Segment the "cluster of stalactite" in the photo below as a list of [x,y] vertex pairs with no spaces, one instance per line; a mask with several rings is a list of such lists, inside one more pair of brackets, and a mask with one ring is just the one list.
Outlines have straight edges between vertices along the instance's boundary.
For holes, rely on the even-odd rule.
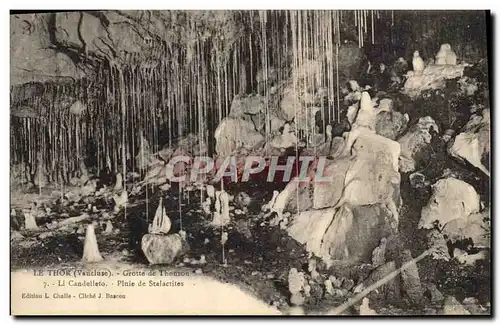
[[[268,75],[273,68],[277,71],[278,84],[291,79],[294,87],[307,89],[321,87],[326,88],[331,110],[330,117],[339,118],[338,49],[342,41],[341,26],[345,20],[354,21],[358,29],[359,46],[374,40],[375,21],[381,14],[377,11],[235,11],[233,23],[224,33],[215,33],[208,37],[193,37],[182,45],[160,42],[155,43],[157,56],[145,59],[140,54],[130,56],[130,60],[104,60],[93,79],[63,85],[49,84],[41,85],[43,90],[21,102],[17,101],[15,109],[24,106],[36,113],[11,115],[11,163],[27,165],[31,175],[41,165],[53,181],[65,182],[80,169],[81,160],[98,172],[108,169],[111,173],[137,169],[135,158],[139,151],[142,136],[148,141],[153,152],[190,133],[196,134],[202,142],[210,144],[209,154],[213,153],[213,134],[220,121],[228,115],[233,97],[238,94],[259,93],[269,99],[266,112],[273,110]],[[312,80],[308,80],[311,60],[320,62],[322,72]],[[198,31],[199,21],[186,20],[185,31]],[[77,99],[86,108],[81,112],[74,112],[69,108]],[[261,84],[257,85],[257,75],[259,71],[263,76]]]

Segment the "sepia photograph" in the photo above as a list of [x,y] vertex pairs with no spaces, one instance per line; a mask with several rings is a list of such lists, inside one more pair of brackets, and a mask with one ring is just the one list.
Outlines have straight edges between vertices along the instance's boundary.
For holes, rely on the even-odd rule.
[[492,105],[492,18],[489,10],[248,10],[168,10],[10,11],[10,209],[10,314],[14,316],[41,315],[148,315],[369,316],[447,316],[492,317],[490,111]]

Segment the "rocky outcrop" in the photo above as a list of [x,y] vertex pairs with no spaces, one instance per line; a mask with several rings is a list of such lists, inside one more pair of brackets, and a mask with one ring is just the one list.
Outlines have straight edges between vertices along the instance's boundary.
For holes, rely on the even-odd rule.
[[[232,12],[204,11],[116,11],[90,11],[11,15],[11,84],[20,84],[32,81],[44,82],[65,79],[77,79],[94,72],[101,62],[108,61],[114,64],[126,64],[138,66],[142,68],[151,68],[158,64],[162,57],[162,53],[166,50],[164,44],[194,44],[197,38],[207,39],[212,37],[217,38],[222,34],[225,39],[224,47],[230,47],[241,34],[242,29],[237,27],[237,22]],[[185,28],[190,21],[205,22],[190,29]]]
[[448,149],[450,155],[462,161],[466,161],[480,170],[486,175],[490,176],[489,170],[484,166],[483,162],[488,162],[489,166],[490,142],[490,113],[489,109],[482,110],[482,115],[474,115],[465,126],[460,134],[457,135]]
[[264,136],[262,134],[255,130],[253,123],[240,118],[234,118],[228,117],[221,122],[215,131],[216,148],[215,149],[218,155],[222,157],[228,157],[235,149],[243,147],[249,149],[255,149],[259,144],[263,144],[265,140]]
[[419,224],[419,228],[430,229],[437,223],[441,226],[446,226],[451,220],[460,219],[466,221],[471,214],[479,212],[480,206],[479,196],[472,186],[458,179],[450,177],[451,178],[441,179],[432,186],[433,193],[427,206],[423,207]]
[[[316,179],[313,183],[313,210],[305,211],[293,216],[288,229],[290,236],[304,244],[309,252],[327,260],[357,260],[364,259],[371,261],[371,254],[382,238],[387,236],[393,231],[397,231],[399,219],[398,207],[401,203],[399,192],[400,177],[398,170],[399,144],[375,133],[365,125],[373,123],[373,114],[358,114],[359,125],[349,133],[354,155],[343,155],[328,163],[323,174],[323,180]],[[350,148],[344,148],[344,152],[351,152]],[[347,140],[343,145],[349,147]]]
[[10,15],[10,22],[11,37],[10,44],[10,79],[11,85],[15,85],[30,82],[63,81],[82,78],[84,74],[67,54],[58,50],[51,41],[50,14],[25,14],[21,15]]
[[375,125],[376,133],[389,139],[393,140],[397,140],[407,129],[408,117],[399,112],[395,111],[379,111],[376,116],[376,123]]
[[471,239],[475,247],[488,248],[491,246],[491,230],[490,223],[491,217],[488,209],[482,212],[470,214],[467,218],[459,218],[451,220],[443,227],[442,232],[447,238],[453,242],[466,239]]
[[259,95],[250,95],[246,96],[236,96],[233,100],[231,104],[230,112],[230,116],[235,117],[241,117],[245,114],[255,115],[259,113],[264,112],[265,108],[266,102],[265,98]]
[[399,163],[399,168],[401,172],[411,172],[422,166],[423,161],[422,154],[432,141],[432,133],[435,132],[439,133],[438,127],[434,120],[431,117],[427,116],[425,117],[421,117],[415,125],[411,126],[407,133],[397,140],[401,147],[401,153]]
[[464,68],[471,65],[464,63],[456,65],[435,65],[431,64],[426,67],[421,74],[416,74],[411,71],[408,73],[408,77],[404,85],[403,93],[412,98],[417,98],[423,91],[433,89],[442,89],[446,87],[446,80],[458,78],[462,77],[464,72]]
[[189,250],[189,246],[185,239],[181,234],[172,234],[168,235],[156,234],[145,234],[142,239],[141,246],[143,252],[150,264],[171,264],[176,259],[180,257]]

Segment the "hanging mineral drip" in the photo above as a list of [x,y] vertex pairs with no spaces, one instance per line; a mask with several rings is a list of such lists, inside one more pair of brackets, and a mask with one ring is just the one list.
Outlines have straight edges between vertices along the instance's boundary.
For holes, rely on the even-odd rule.
[[372,10],[371,13],[371,24],[372,40],[372,44],[376,43],[375,42],[374,25],[374,15]]
[[[121,150],[122,160],[123,191],[121,199],[127,201],[128,199],[127,191],[126,186],[126,162],[127,158],[126,129],[126,112],[125,89],[125,83],[124,78],[123,71],[121,67],[118,68],[119,82],[120,97],[121,111],[121,119],[122,125],[121,123],[122,145],[121,143],[122,151]],[[121,203],[124,207],[125,219],[127,216],[127,203]],[[125,200],[125,196],[127,196],[127,200]]]
[[225,245],[228,239],[228,233],[224,231],[221,232],[221,237],[222,255],[222,262],[224,266],[227,266],[227,259],[225,256]]
[[268,80],[269,73],[268,72],[268,68],[269,66],[267,52],[268,54],[267,39],[267,33],[266,35],[267,27],[267,11],[263,10],[259,10],[259,18],[261,34],[261,40],[260,38],[261,48],[261,61],[263,73],[263,81],[265,101],[266,102],[265,109],[265,136],[266,144],[270,139],[270,114],[268,105],[269,101]]

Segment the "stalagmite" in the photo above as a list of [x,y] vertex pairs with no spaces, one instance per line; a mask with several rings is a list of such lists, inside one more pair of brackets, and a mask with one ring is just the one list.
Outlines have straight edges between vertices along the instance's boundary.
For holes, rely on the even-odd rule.
[[457,63],[457,57],[455,53],[451,48],[451,45],[446,43],[447,44],[442,44],[439,51],[436,55],[435,65],[456,65]]
[[355,120],[352,127],[365,127],[371,130],[375,130],[375,117],[376,115],[370,95],[366,91],[361,94],[360,107]]
[[209,198],[214,198],[215,196],[215,191],[214,186],[211,185],[207,185],[206,190],[207,194]]
[[109,219],[106,223],[106,227],[104,231],[104,233],[109,234],[111,234],[113,231],[113,226],[111,221]]
[[221,202],[222,212],[221,210],[221,215],[222,225],[225,225],[229,223],[230,222],[229,205],[229,196],[227,192],[223,191],[220,196],[219,198]]
[[167,234],[170,230],[171,226],[171,222],[167,214],[166,213],[165,207],[163,203],[163,198],[160,198],[159,204],[157,209],[155,215],[153,222],[149,227],[149,233],[152,234]]
[[213,226],[222,226],[226,225],[230,222],[229,207],[229,196],[227,192],[223,191],[217,191],[216,194],[215,209],[213,218],[212,223]]
[[290,300],[293,305],[299,306],[305,303],[305,294],[307,290],[307,283],[303,272],[299,272],[296,268],[291,268],[288,274],[288,288],[291,295]]
[[422,75],[423,71],[424,71],[425,65],[423,59],[420,57],[419,52],[420,51],[415,51],[413,55],[412,63],[413,67],[413,71],[415,75]]
[[89,179],[89,176],[88,171],[82,158],[79,158],[80,164],[79,162],[80,168],[80,174],[81,172],[80,178],[80,182],[81,184],[85,184]]
[[116,181],[114,186],[113,191],[118,192],[123,190],[123,178],[121,173],[117,173],[119,174],[116,174]]
[[365,298],[362,299],[362,303],[360,307],[360,310],[359,315],[362,316],[370,316],[377,315],[376,311],[370,308],[369,305],[369,299],[365,297]]
[[150,145],[148,142],[143,133],[140,134],[139,147],[139,152],[136,156],[135,159],[136,167],[140,170],[144,170],[150,166],[153,162],[154,157],[153,159]]
[[119,195],[117,194],[113,195],[113,197],[115,204],[114,211],[117,212],[123,207],[127,207],[126,206],[128,202],[128,194],[126,190],[123,190],[121,194]]
[[352,147],[354,143],[361,134],[368,134],[375,133],[376,119],[376,115],[370,95],[366,91],[362,93],[361,98],[359,104],[359,109],[357,112],[351,131],[345,134],[345,140],[344,147],[342,151],[341,156],[349,156],[351,152]]
[[39,187],[40,192],[41,188],[45,187],[48,183],[47,175],[44,163],[43,162],[43,157],[40,153],[36,156],[38,157],[38,161],[36,171],[34,178],[34,184]]
[[24,210],[26,211],[23,211],[25,219],[25,229],[30,230],[34,230],[38,229],[38,225],[37,227],[35,216],[33,212],[29,210]]
[[207,197],[205,201],[201,204],[202,209],[205,214],[208,215],[211,213],[211,205],[212,201],[210,197]]
[[275,198],[273,194],[274,201],[273,204],[270,208],[271,213],[275,212],[278,216],[277,220],[282,220],[283,214],[284,208],[285,210],[286,205],[297,191],[300,182],[298,178],[293,178],[287,185],[283,191],[279,193]]
[[83,262],[93,263],[102,261],[103,259],[99,251],[98,245],[93,224],[90,224],[87,226],[86,233],[82,261]]

